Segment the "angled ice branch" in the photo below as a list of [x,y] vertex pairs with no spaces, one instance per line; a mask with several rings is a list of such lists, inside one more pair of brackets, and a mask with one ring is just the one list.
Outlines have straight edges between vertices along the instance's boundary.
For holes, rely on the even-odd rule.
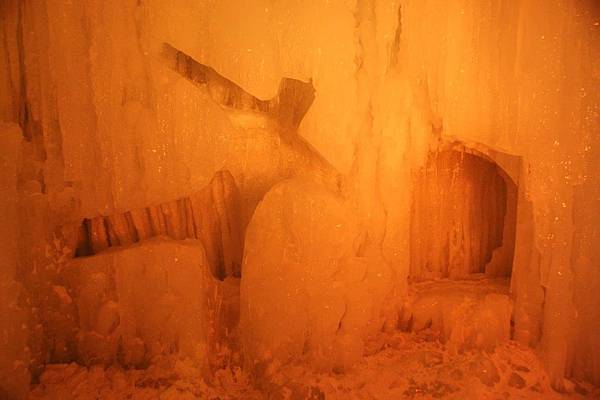
[[261,100],[246,91],[237,84],[221,75],[212,68],[198,62],[188,55],[165,42],[161,55],[167,66],[195,84],[206,86],[213,100],[223,107],[244,110],[248,110],[265,113],[282,126],[296,130],[315,98],[315,90],[311,82],[306,83],[299,80],[288,78],[283,78],[280,83],[278,94],[270,100]]

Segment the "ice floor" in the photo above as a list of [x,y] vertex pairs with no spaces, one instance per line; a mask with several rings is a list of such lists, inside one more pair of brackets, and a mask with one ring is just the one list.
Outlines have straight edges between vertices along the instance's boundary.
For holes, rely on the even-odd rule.
[[584,383],[565,381],[566,393],[553,392],[540,360],[533,350],[509,340],[511,309],[508,291],[508,281],[474,276],[473,279],[460,281],[440,280],[412,284],[401,314],[398,331],[381,335],[367,344],[370,354],[351,369],[343,372],[316,372],[307,361],[300,360],[288,365],[273,364],[256,368],[256,376],[250,376],[241,369],[240,354],[226,349],[216,357],[227,361],[227,366],[211,373],[201,366],[190,361],[166,357],[152,359],[152,366],[144,370],[96,367],[87,368],[74,364],[50,365],[30,394],[30,399],[250,399],[451,399],[567,399],[600,398],[600,390]]
[[453,354],[441,343],[435,339],[428,329],[417,334],[399,332],[389,336],[382,336],[383,348],[375,354],[367,357],[350,371],[341,374],[329,373],[316,373],[300,365],[266,369],[261,389],[252,387],[250,380],[239,368],[228,368],[217,371],[210,383],[202,379],[202,372],[189,362],[164,359],[147,370],[125,370],[113,367],[106,369],[101,367],[85,368],[74,364],[49,366],[41,377],[41,382],[31,392],[29,399],[264,399],[526,399],[600,399],[600,391],[584,384],[567,382],[569,392],[561,394],[553,391],[538,359],[532,350],[511,342],[499,346],[494,353],[475,351]]

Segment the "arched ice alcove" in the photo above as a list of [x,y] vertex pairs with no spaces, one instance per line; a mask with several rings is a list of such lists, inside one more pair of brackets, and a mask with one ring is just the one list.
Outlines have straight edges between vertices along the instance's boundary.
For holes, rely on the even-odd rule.
[[515,316],[514,297],[510,293],[517,229],[517,210],[518,190],[516,178],[520,172],[520,158],[477,145],[447,141],[430,154],[424,166],[415,173],[413,183],[410,231],[410,252],[409,295],[402,311],[400,325],[402,329],[415,332],[428,331],[427,335],[440,339],[452,351],[478,348],[490,351],[513,336]]
[[[515,245],[517,198],[517,185],[510,175],[486,153],[453,141],[431,153],[426,163],[415,175],[411,216],[411,257],[410,280],[415,281],[444,278],[463,279],[475,274],[484,274],[489,277],[510,277]],[[503,154],[504,158],[515,158],[514,163],[519,158]]]

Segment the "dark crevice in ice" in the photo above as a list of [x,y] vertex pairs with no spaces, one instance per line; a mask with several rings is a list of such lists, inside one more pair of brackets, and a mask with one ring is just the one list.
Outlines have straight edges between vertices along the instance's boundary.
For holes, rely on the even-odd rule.
[[165,236],[175,240],[196,239],[201,241],[206,252],[207,259],[214,277],[222,280],[229,276],[241,277],[241,259],[243,250],[242,235],[239,214],[239,193],[232,176],[228,171],[224,170],[216,173],[209,185],[199,192],[186,197],[157,205],[110,215],[84,219],[78,229],[74,257],[92,256],[114,247],[128,246],[158,236]]
[[225,108],[258,112],[266,114],[283,126],[289,128],[296,129],[306,114],[315,99],[315,90],[312,83],[289,78],[283,78],[280,83],[278,94],[271,100],[261,100],[246,91],[234,82],[223,76],[209,66],[199,63],[190,56],[166,43],[163,46],[162,58],[168,67],[195,84],[205,86],[213,100],[218,104]]
[[402,17],[401,4],[398,7],[398,12],[397,25],[395,33],[394,41],[391,49],[390,60],[390,67],[393,67],[397,66],[400,47],[401,36],[402,30]]

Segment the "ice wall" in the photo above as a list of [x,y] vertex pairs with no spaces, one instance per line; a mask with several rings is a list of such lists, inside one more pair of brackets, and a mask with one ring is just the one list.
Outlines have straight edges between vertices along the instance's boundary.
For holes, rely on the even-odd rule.
[[[58,186],[67,182],[74,187],[80,202],[79,215],[89,217],[134,209],[185,196],[204,187],[217,170],[227,168],[232,172],[242,192],[247,220],[258,200],[273,183],[313,162],[310,154],[302,145],[281,139],[278,127],[263,114],[222,108],[211,96],[209,86],[199,87],[173,70],[161,55],[165,43],[172,43],[186,50],[185,38],[199,38],[201,24],[185,25],[186,18],[173,24],[169,18],[172,12],[163,12],[164,4],[128,2],[114,3],[90,1],[70,4],[43,2],[23,5],[21,26],[30,33],[24,39],[24,63],[27,86],[30,126],[35,127],[32,140],[39,143],[48,158],[46,183]],[[169,30],[178,25],[186,28],[178,37],[172,37]],[[169,8],[191,12],[193,6],[180,4]],[[277,75],[277,86],[282,79]]]
[[18,199],[17,182],[21,153],[22,132],[17,125],[0,123],[0,217],[3,222],[0,231],[0,349],[0,397],[7,398],[21,398],[27,391],[29,386],[30,374],[28,369],[30,357],[30,352],[28,346],[28,321],[29,313],[23,302],[22,286],[18,280],[17,272],[18,254],[18,238],[19,224],[17,211],[18,207]]
[[0,327],[1,334],[0,371],[0,398],[21,398],[28,392],[30,377],[28,368],[30,359],[27,343],[29,336],[27,321],[28,313],[22,302],[23,296],[22,285],[17,281],[18,261],[18,234],[19,228],[18,211],[18,178],[21,156],[22,131],[18,125],[21,118],[21,79],[19,57],[19,48],[17,40],[19,9],[17,2],[1,2],[0,7],[0,79],[0,217],[3,222],[0,231]]
[[[555,387],[561,388],[563,376],[571,374],[592,376],[594,369],[589,360],[572,362],[571,355],[577,346],[571,327],[579,315],[589,315],[594,295],[583,301],[586,286],[583,279],[574,280],[574,274],[594,280],[594,274],[572,261],[572,253],[586,242],[579,235],[577,247],[573,243],[574,231],[594,241],[596,234],[573,219],[574,193],[595,193],[597,183],[589,166],[599,163],[591,154],[598,141],[598,100],[595,94],[598,83],[598,7],[593,1],[551,2],[525,0],[516,2],[398,2],[357,2],[355,15],[357,64],[353,73],[357,90],[357,111],[352,122],[356,129],[353,169],[349,173],[360,220],[375,247],[383,250],[384,258],[396,267],[398,281],[406,277],[408,202],[405,187],[410,187],[410,172],[424,165],[429,150],[437,147],[438,137],[455,139],[489,149],[490,153],[498,150],[521,159],[521,171],[515,173],[519,184],[519,201],[523,206],[517,217],[517,241],[513,286],[517,304],[515,337],[530,344],[541,342]],[[259,64],[247,61],[242,85],[251,87],[253,71],[261,71]],[[322,154],[328,154],[335,145],[311,141]],[[591,358],[599,359],[593,346],[587,344]],[[319,86],[317,90],[315,104],[320,100]]]
[[20,14],[18,2],[14,1],[5,1],[0,6],[0,47],[3,55],[0,59],[0,71],[2,71],[0,78],[0,121],[7,122],[21,122],[24,110],[22,106],[23,86],[21,66],[22,49],[19,48],[22,37],[19,26]]
[[[336,201],[345,201],[355,210],[361,255],[370,254],[391,270],[383,290],[403,293],[410,265],[409,228],[413,178],[442,136],[520,157],[517,239],[512,286],[516,299],[515,338],[532,345],[543,344],[556,388],[564,375],[583,376],[598,382],[599,352],[587,326],[595,322],[598,287],[593,251],[597,243],[596,212],[599,128],[598,118],[599,10],[594,0],[552,1],[386,1],[382,0],[334,1],[146,1],[11,2],[2,1],[0,101],[2,119],[22,124],[26,157],[19,181],[20,269],[27,291],[33,294],[41,327],[52,325],[46,311],[65,258],[63,236],[52,237],[62,224],[124,212],[187,196],[203,188],[218,169],[230,169],[241,191],[243,226],[251,219],[256,204],[275,183],[289,176],[304,175],[330,188]],[[268,115],[224,107],[214,100],[209,87],[200,87],[167,65],[160,54],[166,42],[262,101],[275,97],[283,77],[313,82],[315,100],[296,132],[283,130]],[[42,336],[34,322],[32,348],[37,365],[46,361]]]
[[[490,1],[461,3],[407,2],[402,4],[402,30],[408,71],[426,84],[433,115],[443,122],[442,135],[480,143],[523,158],[523,168],[519,181],[521,192],[520,205],[531,206],[529,222],[522,220],[522,235],[517,234],[517,252],[514,269],[517,309],[528,310],[517,316],[515,333],[518,337],[541,320],[541,287],[545,288],[542,337],[555,387],[561,387],[564,373],[593,375],[593,368],[569,370],[571,352],[576,348],[587,348],[591,358],[599,359],[595,349],[574,339],[571,327],[581,314],[588,315],[581,294],[594,284],[594,275],[572,259],[574,231],[594,242],[596,235],[573,217],[575,192],[582,190],[594,192],[598,183],[588,166],[598,163],[590,158],[598,140],[598,100],[595,94],[598,83],[598,5],[593,1],[553,2],[523,1],[510,3]],[[531,343],[539,338],[534,327],[525,340]],[[582,274],[588,277],[588,283],[573,278]],[[582,367],[585,363],[577,361],[575,365]],[[592,294],[588,301],[598,300]],[[573,298],[579,299],[576,307]]]
[[[287,177],[303,174],[337,187],[340,175],[304,141],[298,141],[269,114],[225,106],[214,100],[209,85],[199,86],[172,69],[159,54],[169,38],[161,31],[165,25],[147,3],[63,2],[2,2],[1,81],[2,118],[21,124],[24,138],[22,166],[18,172],[20,200],[17,209],[20,228],[18,255],[19,275],[25,287],[32,313],[27,329],[31,332],[29,343],[32,355],[30,367],[35,377],[47,362],[67,362],[73,359],[73,349],[66,346],[64,336],[78,321],[69,320],[54,286],[64,286],[64,267],[75,254],[73,227],[80,226],[83,218],[98,219],[185,198],[199,192],[217,172],[225,167],[231,171],[240,190],[240,221],[235,221],[243,231],[257,203],[273,184]],[[229,221],[223,221],[223,229],[205,226],[215,265],[220,262],[222,242],[217,239],[218,233],[229,227]],[[238,255],[239,264],[239,238],[235,238]],[[235,263],[224,260],[233,271]],[[210,226],[209,217],[202,221]]]

